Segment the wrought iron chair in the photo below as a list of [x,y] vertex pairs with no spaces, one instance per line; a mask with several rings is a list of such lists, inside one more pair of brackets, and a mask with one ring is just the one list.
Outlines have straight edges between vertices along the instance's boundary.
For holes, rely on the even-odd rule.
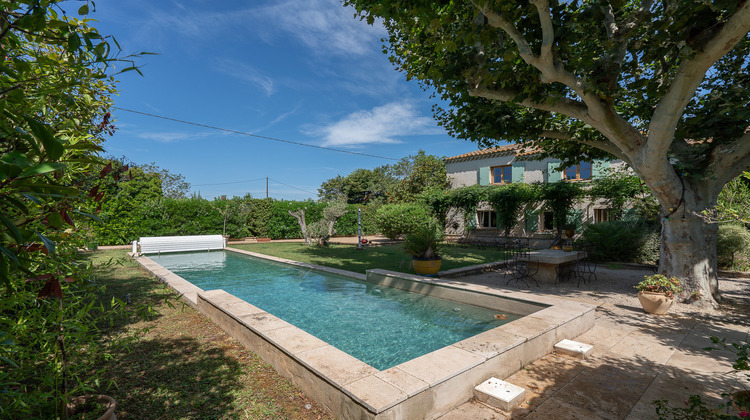
[[578,279],[578,285],[579,287],[582,280],[585,284],[593,280],[597,280],[596,271],[597,266],[595,245],[585,244],[581,248],[585,253],[585,257],[576,262],[575,275]]
[[524,241],[517,241],[513,250],[513,259],[509,264],[507,274],[511,277],[506,283],[506,285],[515,280],[516,284],[523,282],[529,288],[529,284],[527,280],[533,281],[537,287],[540,287],[538,282],[533,276],[537,274],[539,269],[539,264],[535,264],[529,259],[531,258],[530,251],[528,247],[529,242],[526,240],[524,245]]

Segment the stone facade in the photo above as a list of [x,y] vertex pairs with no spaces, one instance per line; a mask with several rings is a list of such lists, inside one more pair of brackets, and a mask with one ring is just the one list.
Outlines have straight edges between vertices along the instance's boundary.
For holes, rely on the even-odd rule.
[[[607,169],[625,168],[625,164],[621,161],[606,162],[602,161],[590,161],[590,169],[581,180],[567,180],[559,166],[560,160],[551,158],[539,159],[536,150],[513,145],[509,145],[467,153],[462,155],[446,158],[446,168],[451,188],[456,188],[474,185],[492,185],[498,183],[512,183],[581,182],[586,183],[588,179],[603,175]],[[490,239],[502,234],[502,230],[493,225],[493,208],[487,203],[480,203],[476,214],[465,217],[462,211],[449,212],[446,228],[449,235],[471,236]],[[551,214],[541,206],[531,209],[526,209],[523,217],[511,231],[511,235],[544,239],[552,239],[556,232],[551,225]],[[575,205],[570,216],[579,224],[594,223],[608,219],[607,204],[601,200],[591,200],[585,199]]]

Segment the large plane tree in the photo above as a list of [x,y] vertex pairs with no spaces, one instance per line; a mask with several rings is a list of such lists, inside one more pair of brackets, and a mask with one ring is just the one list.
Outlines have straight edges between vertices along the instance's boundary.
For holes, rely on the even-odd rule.
[[549,155],[562,158],[567,163],[606,156],[620,158],[632,167],[651,190],[663,209],[660,271],[681,278],[686,286],[682,297],[702,305],[715,305],[719,297],[716,262],[716,225],[705,222],[700,214],[715,205],[722,186],[750,167],[750,35],[750,2],[743,0],[619,0],[569,1],[535,0],[462,0],[444,1],[408,0],[345,0],[371,23],[381,18],[390,36],[385,48],[397,68],[439,94],[449,106],[434,108],[437,119],[452,134],[488,147],[502,140],[517,142],[532,141]]

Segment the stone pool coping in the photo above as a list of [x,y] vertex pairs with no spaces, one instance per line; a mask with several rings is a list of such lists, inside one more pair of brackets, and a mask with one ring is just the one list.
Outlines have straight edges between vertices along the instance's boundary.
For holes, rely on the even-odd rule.
[[146,257],[140,257],[136,260],[156,276],[182,295],[183,299],[259,355],[281,374],[290,379],[308,395],[340,418],[391,419],[436,418],[471,398],[473,388],[490,377],[506,378],[542,356],[553,351],[554,344],[564,339],[574,338],[591,328],[594,323],[594,305],[526,293],[496,290],[488,286],[468,284],[452,279],[435,279],[384,270],[369,270],[366,275],[234,249],[229,251],[372,282],[387,287],[394,287],[451,300],[488,307],[504,304],[499,310],[527,315],[522,318],[382,371],[378,370],[292,325],[222,290],[205,291],[195,286]]

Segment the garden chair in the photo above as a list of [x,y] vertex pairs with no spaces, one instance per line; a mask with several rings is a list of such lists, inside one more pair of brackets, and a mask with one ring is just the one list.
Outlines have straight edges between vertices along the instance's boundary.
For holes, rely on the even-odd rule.
[[574,270],[575,275],[578,279],[578,285],[579,287],[582,280],[585,284],[593,280],[597,280],[596,272],[597,264],[595,250],[596,252],[595,246],[588,244],[584,244],[581,248],[585,253],[585,257],[576,262],[576,266]]
[[506,285],[515,280],[516,284],[523,282],[529,288],[529,284],[527,280],[533,281],[537,287],[540,287],[538,281],[532,276],[536,275],[539,269],[539,264],[533,264],[530,260],[530,251],[528,247],[528,240],[524,241],[515,241],[513,252],[513,258],[508,267],[507,274],[511,277],[506,283]]

